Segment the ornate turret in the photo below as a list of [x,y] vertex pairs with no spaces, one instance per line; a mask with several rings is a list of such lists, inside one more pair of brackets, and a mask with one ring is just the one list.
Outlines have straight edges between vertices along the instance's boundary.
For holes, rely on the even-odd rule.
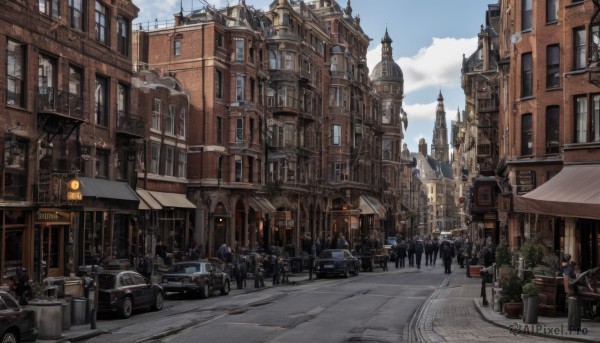
[[437,99],[438,102],[436,112],[436,118],[434,126],[432,144],[431,149],[431,153],[432,157],[438,161],[443,162],[449,162],[449,155],[448,132],[446,122],[446,118],[443,101],[444,101],[441,90]]

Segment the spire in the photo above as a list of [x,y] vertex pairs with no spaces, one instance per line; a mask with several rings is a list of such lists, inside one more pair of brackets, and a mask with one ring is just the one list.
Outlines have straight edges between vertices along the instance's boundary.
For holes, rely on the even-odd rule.
[[461,116],[460,109],[461,108],[457,107],[457,113],[456,118],[457,118],[456,120],[459,124],[461,121]]
[[393,59],[392,54],[392,45],[391,47],[392,40],[389,35],[388,32],[387,27],[385,33],[385,34],[381,41],[382,45],[382,60],[391,60]]
[[348,0],[347,3],[346,11],[345,12],[348,17],[351,17],[352,15],[352,8],[350,2],[350,0]]
[[441,90],[439,91],[439,95],[437,99],[438,102],[443,102],[444,98],[443,98]]
[[431,154],[436,161],[445,162],[449,162],[449,155],[448,132],[446,122],[446,115],[444,107],[443,98],[442,94],[441,89],[438,98],[438,102],[436,110],[436,118],[434,126],[432,143],[431,148]]

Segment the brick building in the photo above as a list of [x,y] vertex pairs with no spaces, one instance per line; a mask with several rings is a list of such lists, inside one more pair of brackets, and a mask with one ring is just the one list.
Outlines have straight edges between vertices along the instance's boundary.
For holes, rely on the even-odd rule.
[[[571,254],[581,270],[600,265],[597,249],[599,222],[598,210],[599,148],[600,98],[598,94],[598,56],[600,37],[600,6],[596,0],[553,1],[498,1],[493,10],[498,19],[496,29],[498,44],[487,52],[497,59],[498,74],[490,73],[486,79],[497,78],[495,82],[480,85],[498,89],[493,98],[498,104],[497,119],[492,121],[497,138],[491,142],[498,148],[498,163],[496,167],[497,191],[501,194],[497,199],[500,228],[506,228],[502,235],[512,247],[518,247],[525,239],[537,238],[547,247],[547,251],[559,257],[566,253]],[[475,107],[472,113],[479,120],[487,118]],[[482,72],[472,80],[484,76]]]
[[0,13],[0,60],[4,67],[0,71],[0,123],[4,129],[0,132],[0,143],[3,147],[4,161],[1,166],[0,211],[3,250],[0,256],[0,274],[4,280],[13,273],[16,266],[23,264],[34,280],[40,280],[45,276],[63,276],[76,271],[78,266],[95,262],[99,259],[128,261],[132,253],[131,238],[139,228],[136,215],[140,200],[135,193],[135,170],[136,140],[144,136],[144,119],[137,116],[131,104],[131,23],[136,17],[139,9],[130,1],[109,2],[91,1],[27,1],[3,1]]
[[[366,53],[370,38],[360,29],[360,17],[353,17],[350,2],[343,9],[334,1],[291,2],[278,0],[265,13],[243,3],[219,9],[208,6],[188,15],[176,14],[174,24],[142,26],[134,33],[133,50],[135,63],[156,69],[160,75],[174,77],[189,96],[190,101],[187,166],[187,197],[197,208],[194,224],[208,255],[214,255],[219,245],[225,244],[243,249],[274,245],[301,247],[302,237],[344,236],[353,245],[373,233],[395,235],[409,206],[402,207],[402,170],[400,153],[403,125],[400,114],[403,87],[401,75],[384,75],[379,86],[371,84],[366,63]],[[382,98],[393,106],[382,109]]]

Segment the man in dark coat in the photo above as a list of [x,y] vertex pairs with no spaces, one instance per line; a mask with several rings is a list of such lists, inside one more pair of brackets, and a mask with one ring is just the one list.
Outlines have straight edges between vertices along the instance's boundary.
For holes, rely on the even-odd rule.
[[424,246],[423,241],[419,239],[415,243],[415,249],[414,247],[416,265],[418,269],[420,269],[422,256],[424,252]]
[[438,237],[434,237],[433,240],[432,245],[433,243],[433,263],[431,264],[435,265],[436,263],[437,258],[439,250],[440,250]]
[[401,242],[396,245],[396,257],[395,264],[396,268],[404,268],[405,266],[405,260],[407,252],[407,245],[406,243],[403,239]]
[[428,237],[425,242],[425,264],[426,266],[431,265],[433,265],[433,245],[432,241],[430,237]]
[[453,247],[450,243],[450,242],[445,240],[441,243],[440,247],[441,255],[444,265],[445,269],[445,273],[447,274],[451,273],[451,264],[453,256]]

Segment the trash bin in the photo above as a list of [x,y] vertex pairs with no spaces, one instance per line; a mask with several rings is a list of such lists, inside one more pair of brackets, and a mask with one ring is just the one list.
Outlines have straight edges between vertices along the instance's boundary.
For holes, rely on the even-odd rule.
[[28,307],[35,312],[35,318],[39,334],[38,335],[38,339],[55,339],[62,338],[62,306],[60,301],[31,300]]
[[72,298],[71,315],[71,325],[82,325],[86,323],[86,312],[88,299],[84,298]]
[[66,330],[70,329],[71,325],[71,308],[72,298],[65,298],[61,300],[62,310],[62,330]]

